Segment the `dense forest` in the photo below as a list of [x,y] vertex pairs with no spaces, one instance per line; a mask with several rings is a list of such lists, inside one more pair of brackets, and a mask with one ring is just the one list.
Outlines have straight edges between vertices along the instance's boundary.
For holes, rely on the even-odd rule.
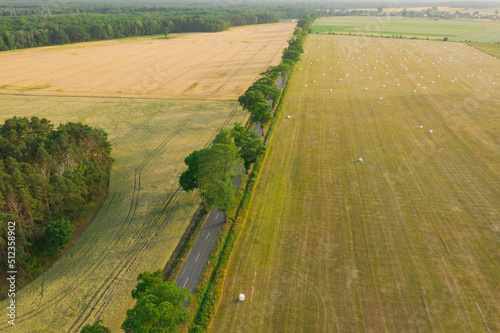
[[13,117],[0,126],[0,242],[2,267],[6,267],[7,253],[8,221],[16,221],[15,239],[16,268],[21,275],[26,274],[30,268],[37,265],[37,259],[41,256],[52,256],[64,247],[69,240],[73,227],[70,222],[78,217],[86,204],[107,189],[112,161],[110,145],[105,132],[80,123],[68,123],[59,125],[57,129],[45,118],[32,117],[31,119]]
[[226,30],[233,26],[239,26],[277,22],[284,18],[302,18],[309,14],[314,14],[317,10],[306,7],[277,6],[255,7],[178,6],[143,5],[95,4],[19,5],[0,5],[0,51],[54,45],[128,37],[185,32],[214,32]]

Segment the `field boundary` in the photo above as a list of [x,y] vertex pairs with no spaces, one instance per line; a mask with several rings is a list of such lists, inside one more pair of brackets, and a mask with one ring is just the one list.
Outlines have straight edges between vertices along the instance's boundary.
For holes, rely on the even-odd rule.
[[167,281],[174,281],[180,270],[201,230],[208,216],[208,212],[202,202],[198,208],[175,249],[163,270],[163,279]]
[[[194,293],[193,304],[189,307],[194,308],[195,316],[189,332],[209,332],[221,298],[226,275],[227,268],[231,258],[233,249],[245,224],[249,210],[253,192],[257,184],[262,167],[268,154],[266,149],[266,152],[254,165],[251,172],[243,180],[239,190],[237,196],[233,210],[228,215],[228,221],[222,229],[211,253],[207,264]],[[292,78],[293,71],[293,67],[285,82],[284,88],[279,101],[274,111],[275,116],[272,120],[270,125],[265,135],[264,142],[267,148],[267,146],[277,123],[281,118],[281,110],[288,86],[287,82]]]
[[[94,201],[89,202],[84,206],[83,210],[76,219],[72,220],[71,223],[75,228],[75,229],[71,236],[70,240],[64,249],[59,252],[52,258],[50,258],[39,267],[33,270],[34,275],[26,276],[21,280],[19,280],[17,285],[18,291],[32,282],[52,267],[77,241],[85,231],[89,227],[108,196],[109,192],[109,180],[107,186],[107,187],[101,190]],[[0,301],[7,299],[7,294],[8,286],[6,278],[8,276],[2,272],[0,276],[2,279],[2,283],[0,283],[0,293],[1,291]],[[42,260],[46,258],[38,258]]]
[[[474,45],[473,46],[471,42],[463,42],[467,45],[474,48],[475,49],[491,56],[498,59],[497,55],[491,53],[486,51],[483,49],[477,47],[477,46]],[[490,43],[488,44],[497,45],[497,43],[496,43]]]

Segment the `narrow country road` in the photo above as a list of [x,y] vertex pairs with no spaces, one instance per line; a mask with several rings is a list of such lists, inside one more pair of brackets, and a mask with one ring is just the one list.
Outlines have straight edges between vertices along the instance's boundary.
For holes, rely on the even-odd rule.
[[226,214],[215,209],[210,212],[203,228],[200,233],[187,258],[176,280],[177,286],[181,288],[187,288],[193,293],[210,255],[212,249],[223,226],[226,221]]
[[[175,282],[176,282],[177,287],[189,289],[193,293],[197,285],[214,245],[223,226],[228,221],[225,213],[214,208],[210,213],[187,258]],[[237,191],[242,181],[241,177],[238,177],[232,181],[235,191]],[[184,304],[187,308],[187,303]]]

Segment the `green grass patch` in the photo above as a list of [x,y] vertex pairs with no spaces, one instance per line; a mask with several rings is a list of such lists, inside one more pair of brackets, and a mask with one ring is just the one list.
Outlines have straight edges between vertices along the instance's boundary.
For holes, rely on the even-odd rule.
[[198,82],[196,82],[192,84],[186,91],[187,91],[194,89],[197,85],[198,87]]
[[37,86],[27,87],[23,87],[19,90],[23,92],[26,91],[33,91],[46,89],[52,86],[50,85],[41,85]]
[[311,28],[313,33],[320,32],[325,32],[334,31],[332,32],[344,31],[347,29],[351,29],[356,27],[354,26],[336,26],[320,25],[316,25]]
[[441,29],[462,30],[472,30],[481,29],[481,27],[469,26],[454,25],[436,24],[410,24],[406,23],[402,24],[398,23],[387,23],[385,24],[380,24],[379,26],[383,27],[404,28],[415,28],[420,29],[424,28],[437,29]]
[[500,58],[500,43],[476,43],[472,42],[467,44],[478,49],[482,51],[498,58]]
[[332,32],[371,35],[398,35],[419,37],[442,38],[447,37],[455,41],[466,40],[485,42],[495,42],[500,40],[500,21],[464,19],[438,20],[422,18],[388,17],[348,17],[340,16],[338,17],[324,17],[315,21],[311,28],[313,33],[323,33]]

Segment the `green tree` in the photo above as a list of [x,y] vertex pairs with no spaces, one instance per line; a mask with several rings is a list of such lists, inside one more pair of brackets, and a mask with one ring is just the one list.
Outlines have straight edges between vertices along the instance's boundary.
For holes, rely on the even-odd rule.
[[192,152],[185,160],[188,170],[182,173],[180,177],[179,182],[185,191],[189,191],[198,188],[207,204],[213,204],[222,211],[227,211],[234,200],[234,186],[230,183],[243,171],[243,161],[239,155],[239,151],[234,142],[230,141],[229,143],[215,143],[211,147]]
[[81,333],[111,333],[110,329],[102,325],[103,320],[98,320],[92,325],[88,324],[84,326],[80,332]]
[[219,144],[215,143],[209,150],[203,161],[198,175],[201,193],[209,204],[214,204],[217,209],[226,212],[230,207],[234,201],[234,187],[231,182],[243,171],[243,161],[239,155],[239,151],[234,143],[228,144]]
[[240,123],[236,122],[234,125],[233,129],[231,129],[231,133],[233,138],[236,145],[239,146],[239,143],[243,140],[249,135],[253,134],[250,128],[246,128]]
[[136,333],[153,333],[178,332],[181,325],[186,325],[190,323],[192,319],[192,314],[188,309],[184,308],[183,304],[186,300],[190,301],[191,295],[189,290],[177,288],[174,282],[163,282],[160,284],[156,284],[152,287],[146,290],[138,299],[135,305],[132,309],[127,310],[126,318],[121,327],[126,333],[132,330]]
[[213,143],[216,144],[225,144],[229,145],[233,143],[233,132],[230,130],[226,129],[222,129],[216,136],[216,137]]
[[163,283],[162,271],[160,269],[155,272],[151,273],[148,271],[143,272],[138,275],[137,280],[138,282],[135,289],[132,292],[132,298],[138,299],[145,294],[147,290],[154,288],[154,287]]
[[250,91],[260,91],[266,100],[267,99],[272,99],[273,101],[277,101],[281,95],[281,90],[274,85],[270,86],[271,85],[257,84],[253,84],[252,86],[247,89]]
[[283,53],[283,57],[282,55],[283,60],[288,59],[294,62],[295,63],[299,61],[300,59],[300,51],[293,49],[286,49]]
[[240,149],[240,155],[244,162],[245,169],[248,170],[251,164],[256,162],[259,157],[264,154],[265,150],[265,146],[264,145],[263,140],[259,139],[255,133],[251,133],[251,135],[247,136],[239,142],[238,146]]
[[249,111],[253,109],[255,104],[260,103],[266,103],[266,101],[265,97],[262,92],[261,92],[257,90],[247,90],[245,93],[238,98],[238,101],[243,108]]
[[188,167],[188,169],[181,174],[179,182],[182,188],[186,191],[190,191],[195,189],[199,187],[199,171],[203,161],[205,157],[208,153],[209,148],[205,148],[200,150],[194,151],[188,156],[183,160]]
[[256,104],[253,111],[252,112],[251,117],[251,121],[260,123],[263,126],[267,124],[272,118],[270,111],[271,106],[264,103],[259,103],[257,104]]
[[68,220],[64,219],[60,219],[55,221],[50,222],[45,231],[44,236],[44,243],[47,248],[46,249],[50,254],[54,254],[59,251],[63,249],[64,247],[69,241],[74,228]]
[[164,27],[162,32],[165,38],[168,38],[168,36],[170,32],[169,28],[168,27]]

